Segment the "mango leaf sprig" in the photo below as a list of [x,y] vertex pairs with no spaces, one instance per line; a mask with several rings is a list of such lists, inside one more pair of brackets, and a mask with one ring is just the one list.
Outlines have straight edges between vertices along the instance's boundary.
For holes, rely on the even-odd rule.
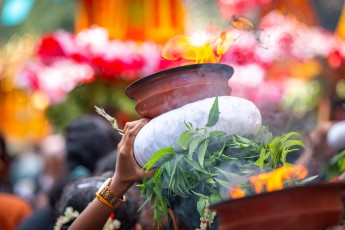
[[[180,136],[177,144],[181,147],[182,150],[177,151],[170,146],[163,148],[156,152],[144,166],[144,170],[149,170],[159,162],[163,161],[155,172],[153,177],[144,179],[140,186],[142,194],[146,196],[146,201],[143,205],[150,203],[154,210],[154,218],[160,223],[164,215],[167,215],[171,198],[178,196],[184,198],[188,198],[192,196],[197,196],[198,200],[195,206],[195,210],[199,213],[201,221],[201,227],[205,228],[205,222],[209,228],[214,220],[214,213],[208,210],[208,205],[222,200],[221,189],[230,189],[231,181],[241,178],[245,178],[240,182],[245,186],[248,181],[249,176],[290,164],[286,160],[287,154],[304,146],[299,139],[299,134],[295,132],[288,133],[284,135],[273,138],[271,133],[265,127],[261,127],[260,132],[255,135],[251,135],[244,137],[237,135],[230,135],[223,131],[219,130],[210,131],[209,128],[214,126],[219,120],[219,111],[218,98],[216,97],[209,113],[208,120],[205,127],[198,127],[194,128],[192,123],[184,121],[186,129]],[[221,167],[225,165],[234,165],[230,171]]]
[[95,107],[95,111],[100,115],[102,116],[111,123],[114,130],[117,131],[120,135],[124,135],[123,130],[119,129],[118,124],[115,118],[111,116],[107,113],[106,113],[104,109],[96,106],[93,107]]

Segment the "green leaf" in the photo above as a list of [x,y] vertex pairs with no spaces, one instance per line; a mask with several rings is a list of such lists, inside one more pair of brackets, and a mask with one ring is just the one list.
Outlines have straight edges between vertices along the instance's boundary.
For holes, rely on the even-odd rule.
[[198,149],[198,161],[201,167],[203,168],[204,166],[204,160],[207,149],[208,141],[207,139],[206,139],[202,141]]
[[175,176],[176,180],[176,183],[174,188],[172,188],[174,193],[180,196],[184,197],[186,193],[187,189],[185,183],[184,183],[182,178],[181,178],[179,173],[177,172],[180,170],[177,170],[176,177]]
[[212,185],[216,184],[215,183],[215,182],[212,177],[210,177],[205,180],[204,181],[209,184]]
[[298,146],[303,147],[305,146],[303,142],[300,140],[288,140],[284,142],[283,145],[285,149],[286,147],[286,149],[294,146]]
[[189,159],[192,160],[193,158],[193,154],[198,147],[201,139],[203,137],[199,135],[200,136],[197,136],[191,141],[189,149]]
[[274,148],[277,143],[281,140],[281,137],[279,136],[277,137],[276,137],[269,143],[269,147],[272,148]]
[[208,197],[203,194],[199,193],[198,193],[194,191],[191,192],[200,197],[204,197],[206,198]]
[[299,182],[300,185],[303,185],[310,182],[318,177],[318,175],[314,175],[316,176],[312,176],[305,179]]
[[181,180],[181,184],[183,184],[183,188],[185,189],[185,193],[191,194],[190,193],[189,189],[190,187],[190,182],[189,182],[187,174],[184,168],[183,167],[187,166],[185,165],[181,166],[181,164],[179,164],[179,170],[181,177],[180,175]]
[[161,184],[159,185],[163,188],[161,189],[168,189],[169,187],[170,177],[166,171],[166,167],[164,172],[163,172],[161,177],[160,178],[159,182],[156,182]]
[[244,144],[248,144],[248,145],[252,143],[252,141],[248,139],[238,135],[234,135],[234,137],[236,140],[236,141]]
[[229,189],[230,186],[228,182],[226,181],[215,178],[214,178],[218,183],[227,189]]
[[162,203],[163,202],[162,191],[158,186],[155,186],[153,189],[156,196],[156,200],[157,198],[159,202]]
[[224,131],[214,130],[216,131],[211,131],[210,133],[210,137],[217,137],[226,135],[226,132]]
[[156,219],[159,224],[160,224],[162,220],[163,212],[164,211],[160,210],[164,208],[157,205],[155,205],[154,207],[153,205],[154,211],[154,219]]
[[264,161],[268,158],[270,154],[265,152],[267,151],[266,150],[263,146],[260,150],[260,154],[259,159],[254,163],[262,169],[264,168]]
[[239,175],[237,174],[228,172],[217,167],[215,168],[224,175],[227,179],[231,179],[232,177],[232,179],[237,177]]
[[154,182],[157,183],[164,168],[164,165],[163,167],[159,167],[155,172],[153,178]]
[[340,172],[341,172],[345,171],[345,161],[343,160],[344,161],[339,161],[338,165],[339,167]]
[[206,123],[206,127],[211,127],[213,126],[218,122],[219,118],[219,113],[220,115],[218,104],[218,97],[216,97],[209,113],[207,125]]
[[330,163],[331,164],[336,164],[340,161],[344,161],[345,159],[345,150],[343,151],[331,158]]
[[174,159],[174,164],[172,169],[170,182],[169,185],[170,188],[174,187],[175,181],[175,174],[177,166],[178,160],[176,159]]
[[171,172],[172,172],[171,168],[172,168],[173,159],[170,159],[170,160],[166,162],[165,168],[169,177],[171,177]]
[[149,160],[149,161],[142,167],[146,169],[146,172],[150,170],[152,166],[153,166],[161,159],[166,156],[171,155],[175,153],[175,150],[171,147],[167,148],[163,148],[159,150],[154,154],[152,156]]
[[291,137],[294,136],[300,137],[300,134],[296,132],[291,132],[287,133],[281,136],[281,138],[280,142],[283,143],[284,142]]
[[206,205],[207,197],[200,197],[197,203],[197,208],[198,212],[201,217],[204,215],[204,210]]
[[190,130],[192,130],[193,126],[191,122],[188,122],[184,121],[185,126]]
[[[148,201],[154,208],[156,218],[162,218],[162,215],[166,214],[169,202],[167,196],[177,196],[188,197],[193,193],[200,197],[196,207],[200,215],[204,215],[205,207],[206,202],[213,203],[219,201],[220,197],[218,193],[221,186],[227,189],[231,186],[228,181],[238,178],[247,178],[265,170],[259,170],[288,164],[285,160],[287,154],[297,149],[304,144],[297,138],[298,134],[293,132],[274,138],[267,128],[261,127],[259,134],[244,137],[236,135],[228,135],[222,131],[210,131],[204,127],[193,129],[192,123],[184,122],[187,129],[179,138],[179,145],[184,149],[177,153],[167,154],[170,158],[162,164],[151,179],[144,179],[141,188],[142,193],[147,197]],[[229,163],[235,165],[230,172],[217,168],[217,166]],[[293,180],[287,182],[286,186],[293,185],[297,185],[308,182],[314,178],[308,178],[300,182]],[[250,183],[244,179],[242,186],[247,186],[245,190],[249,194],[251,191]],[[208,116],[218,110],[217,100],[216,99]],[[201,189],[200,193],[193,192],[196,189]],[[217,122],[210,122],[212,119],[207,122],[213,125]],[[338,167],[339,161],[335,161]],[[219,110],[217,114],[219,120]],[[218,174],[221,178],[216,178]]]
[[214,193],[210,195],[210,203],[215,203],[221,201],[222,198],[221,197],[219,194],[214,194]]
[[193,160],[187,160],[187,163],[191,166],[192,166],[193,169],[198,171],[204,174],[207,174],[207,171],[205,169],[201,168],[201,167],[198,163]]
[[224,150],[226,146],[226,140],[223,144],[222,148],[217,152],[216,153],[217,156],[221,156],[222,155]]
[[195,133],[193,131],[187,130],[188,131],[184,131],[181,135],[179,139],[177,144],[180,145],[183,150],[187,150],[189,142],[190,142]]
[[146,199],[144,203],[143,201],[143,204],[139,207],[138,212],[142,210],[143,207],[146,207],[144,206],[150,202],[150,199]]

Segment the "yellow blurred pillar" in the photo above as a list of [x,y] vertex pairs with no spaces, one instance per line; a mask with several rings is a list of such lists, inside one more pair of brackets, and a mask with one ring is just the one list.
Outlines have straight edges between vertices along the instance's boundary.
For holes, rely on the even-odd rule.
[[76,32],[78,32],[93,25],[97,25],[106,28],[109,32],[110,37],[114,39],[139,41],[152,40],[158,43],[164,43],[177,34],[183,34],[185,30],[185,9],[182,0],[79,0],[79,5],[76,20]]
[[345,1],[342,9],[342,11],[341,16],[340,16],[336,30],[336,35],[340,37],[341,39],[345,40]]

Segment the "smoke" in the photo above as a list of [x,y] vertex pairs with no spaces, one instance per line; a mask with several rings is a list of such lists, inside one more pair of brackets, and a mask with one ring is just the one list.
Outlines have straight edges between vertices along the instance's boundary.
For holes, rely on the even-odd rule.
[[201,0],[196,1],[194,0],[185,0],[186,4],[184,5],[187,7],[188,13],[188,20],[186,20],[186,31],[192,31],[196,30],[203,29],[207,26],[218,26],[223,27],[227,26],[228,23],[223,18],[219,17],[215,17],[216,15],[220,15],[220,10],[217,1]]
[[[193,194],[187,198],[185,198],[177,196],[173,196],[170,201],[173,206],[174,213],[175,213],[177,217],[185,223],[184,225],[186,225],[184,229],[192,230],[196,229],[200,227],[200,217],[197,210],[197,203],[199,199],[199,197],[198,196]],[[218,229],[218,221],[217,216],[211,226],[211,230],[216,229]],[[203,193],[203,191],[199,188],[200,189],[196,189],[196,192]]]
[[[223,175],[225,174],[219,173],[216,178],[227,182],[228,188],[223,187],[225,186],[221,186],[219,187],[220,191],[220,194],[223,199],[229,199],[229,189],[233,188],[238,185],[247,183],[249,179],[248,175],[245,176],[240,174],[241,169],[239,167],[240,164],[244,164],[246,162],[240,160],[240,162],[232,163],[221,164],[218,168],[229,173],[226,175],[233,175],[231,176],[232,177],[228,176]],[[247,170],[251,170],[255,170],[254,164],[253,167],[248,167]]]

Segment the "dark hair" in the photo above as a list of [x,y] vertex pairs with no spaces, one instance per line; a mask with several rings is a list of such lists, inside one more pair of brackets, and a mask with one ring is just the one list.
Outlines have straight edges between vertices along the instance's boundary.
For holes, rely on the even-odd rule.
[[75,169],[79,166],[84,167],[84,169],[89,170],[89,174],[92,174],[94,171],[96,162],[103,157],[116,148],[119,141],[120,137],[112,128],[108,122],[102,118],[92,115],[86,115],[74,121],[67,126],[66,131],[66,142],[67,160],[68,168],[70,172]]
[[[180,228],[180,229],[189,230],[193,230],[200,227],[200,218],[199,214],[197,210],[197,203],[199,199],[198,195],[192,195],[186,198],[179,196],[174,196],[169,199],[171,200],[169,200],[175,215],[178,220],[178,224]],[[216,216],[212,224],[210,229],[218,229],[218,221]],[[197,190],[197,192],[201,193],[201,190]],[[174,229],[170,225],[170,229]]]
[[116,162],[117,158],[117,150],[114,150],[112,151],[97,162],[95,168],[95,175],[100,175],[106,172],[110,171],[114,171],[115,169]]
[[[76,211],[80,213],[84,210],[91,201],[95,198],[95,194],[101,185],[107,178],[100,176],[91,177],[80,179],[66,186],[64,190],[60,200],[57,204],[56,208],[57,210],[58,216],[63,215],[67,207],[72,207]],[[138,220],[138,204],[135,198],[129,194],[126,194],[126,201],[120,207],[115,209],[114,212],[115,218],[121,222],[120,230],[126,230],[130,229],[134,227]],[[68,223],[63,226],[63,229],[67,229],[71,225],[73,221]]]

